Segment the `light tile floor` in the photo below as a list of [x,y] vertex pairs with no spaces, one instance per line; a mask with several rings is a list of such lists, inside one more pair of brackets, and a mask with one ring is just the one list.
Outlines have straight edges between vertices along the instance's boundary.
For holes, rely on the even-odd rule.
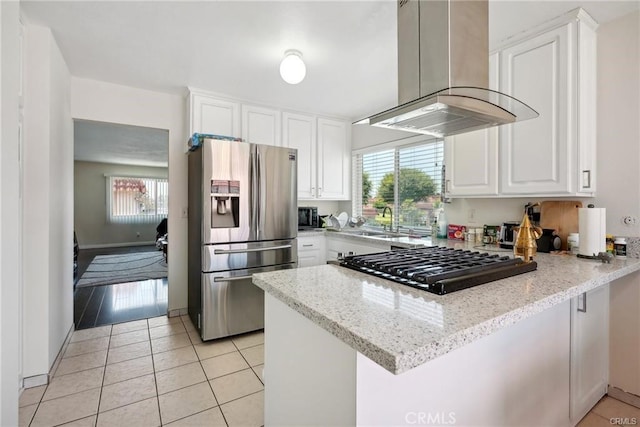
[[635,426],[640,424],[640,409],[605,395],[594,407],[579,423],[577,427],[609,427],[614,425],[623,426]]
[[75,331],[67,345],[48,385],[24,390],[20,397],[19,421],[21,426],[162,426],[263,426],[264,387],[261,378],[264,354],[264,337],[262,331],[226,339],[203,343],[188,316],[170,318],[163,316],[142,320]]
[[[20,397],[20,426],[27,426],[162,426],[262,426],[264,400],[262,374],[264,351],[264,336],[262,332],[251,333],[227,339],[203,343],[188,316],[169,318],[162,316],[153,318],[83,330],[74,332],[55,370],[50,384],[24,390]],[[577,426],[582,427],[602,427],[614,425],[637,425],[640,421],[640,409],[605,396]]]

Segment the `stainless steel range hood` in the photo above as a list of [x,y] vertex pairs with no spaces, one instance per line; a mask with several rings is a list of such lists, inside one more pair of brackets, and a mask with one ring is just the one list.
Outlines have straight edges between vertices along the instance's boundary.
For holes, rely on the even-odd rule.
[[375,126],[426,134],[438,137],[448,136],[537,117],[538,113],[527,105],[510,96],[488,89],[488,2],[473,0],[398,0],[398,84],[399,106],[372,116],[356,123],[368,123]]

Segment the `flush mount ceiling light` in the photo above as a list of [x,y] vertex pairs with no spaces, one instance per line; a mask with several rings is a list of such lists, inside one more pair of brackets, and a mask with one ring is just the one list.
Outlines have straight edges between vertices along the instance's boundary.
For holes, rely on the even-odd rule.
[[285,56],[280,65],[280,75],[284,81],[290,84],[298,84],[303,80],[306,74],[306,67],[302,59],[302,53],[296,50],[286,50]]

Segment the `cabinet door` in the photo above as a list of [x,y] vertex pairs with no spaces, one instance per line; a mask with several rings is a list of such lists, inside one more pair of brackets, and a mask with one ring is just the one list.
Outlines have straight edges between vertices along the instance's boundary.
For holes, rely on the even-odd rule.
[[350,144],[347,124],[345,122],[320,118],[318,120],[318,137],[317,160],[318,164],[317,177],[317,197],[320,199],[339,200],[345,200],[350,198]]
[[312,237],[298,236],[298,267],[314,266],[324,264],[326,260],[325,240],[324,236],[314,236]]
[[276,110],[260,107],[248,105],[242,105],[242,138],[247,142],[277,146],[282,146],[281,133],[281,123],[280,112]]
[[609,284],[586,293],[571,300],[571,367],[570,416],[572,424],[576,424],[598,401],[607,392],[608,378],[608,362],[609,342],[608,338],[609,324]]
[[[444,151],[447,178],[446,187],[448,195],[453,197],[498,195],[498,129],[494,128],[476,131],[445,138]],[[499,54],[495,53],[489,56],[489,89],[497,89],[498,85]]]
[[195,94],[191,94],[191,109],[191,134],[196,133],[201,133],[237,137],[241,137],[240,120],[240,104],[207,96]]
[[578,28],[578,67],[579,72],[578,81],[578,96],[579,103],[577,114],[578,125],[577,130],[578,143],[579,147],[578,152],[578,191],[587,195],[594,195],[596,190],[596,177],[597,101],[597,58],[597,37],[594,28],[581,20],[576,24]]
[[297,164],[298,164],[298,198],[302,200],[307,199],[314,199],[316,195],[316,121],[313,116],[309,116],[284,112],[282,116],[283,120],[283,144],[290,148],[294,148],[298,150]]
[[494,128],[453,136],[447,138],[444,146],[447,181],[446,186],[448,196],[453,197],[498,195],[497,136],[499,131]]
[[500,90],[525,102],[540,114],[537,118],[500,127],[501,194],[565,194],[570,192],[575,168],[576,133],[570,124],[575,123],[575,109],[573,104],[575,79],[570,76],[576,72],[575,36],[572,30],[572,24],[567,24],[507,48],[501,51]]

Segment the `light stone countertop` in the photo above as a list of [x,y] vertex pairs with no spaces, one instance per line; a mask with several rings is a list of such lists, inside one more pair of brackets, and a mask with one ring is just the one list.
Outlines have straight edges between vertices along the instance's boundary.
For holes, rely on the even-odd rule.
[[[537,271],[484,284],[446,295],[440,296],[334,265],[326,265],[265,273],[253,274],[253,283],[394,374],[402,373],[571,298],[640,269],[640,260],[635,258],[618,258],[608,264],[567,255],[537,254]],[[465,243],[438,241],[448,246],[463,247]]]

